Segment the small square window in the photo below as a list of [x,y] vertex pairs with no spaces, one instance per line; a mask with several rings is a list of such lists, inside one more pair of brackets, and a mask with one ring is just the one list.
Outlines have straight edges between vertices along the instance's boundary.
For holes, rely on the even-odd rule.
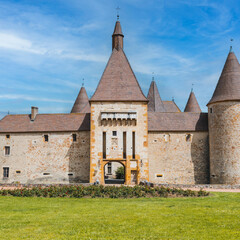
[[77,135],[76,134],[72,134],[73,142],[76,142],[77,140]]
[[10,146],[5,146],[5,155],[10,155]]
[[6,136],[7,139],[10,139],[10,135],[8,133]]
[[191,134],[187,134],[186,136],[186,140],[187,142],[191,142],[192,138],[192,135]]
[[9,167],[4,167],[3,170],[3,176],[4,178],[8,178],[9,176]]
[[49,141],[49,136],[48,135],[44,135],[44,141],[47,142]]
[[113,136],[117,136],[117,131],[113,131],[112,134]]
[[19,174],[22,172],[19,170],[17,170],[16,173]]

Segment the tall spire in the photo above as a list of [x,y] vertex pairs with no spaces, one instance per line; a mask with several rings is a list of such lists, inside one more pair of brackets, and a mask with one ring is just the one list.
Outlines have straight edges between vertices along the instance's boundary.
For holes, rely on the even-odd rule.
[[153,112],[166,112],[158,90],[157,86],[155,82],[154,77],[153,77],[149,90],[147,98],[149,100],[148,107],[148,111]]
[[190,112],[201,113],[201,109],[198,103],[194,93],[192,89],[191,88],[191,92],[189,96],[188,101],[185,108],[184,112]]
[[213,95],[209,103],[208,104],[221,101],[229,101],[240,100],[240,66],[238,61],[234,53],[235,52],[229,52],[228,56],[226,60],[225,64],[220,77]]
[[112,50],[114,49],[118,49],[117,50],[123,49],[123,40],[124,36],[122,32],[121,25],[119,20],[117,20],[115,26],[114,31],[112,37]]
[[82,86],[78,95],[71,111],[71,113],[86,113],[90,111],[90,106],[89,101],[86,90],[84,86]]

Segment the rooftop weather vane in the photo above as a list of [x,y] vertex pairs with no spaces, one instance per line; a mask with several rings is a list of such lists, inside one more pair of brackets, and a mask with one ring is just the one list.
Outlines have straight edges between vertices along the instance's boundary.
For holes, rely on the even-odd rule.
[[119,6],[116,8],[117,12],[117,20],[119,20],[119,10],[120,10]]
[[154,81],[154,72],[152,72],[152,81]]
[[231,43],[230,48],[230,52],[232,52],[232,42],[235,40],[232,38],[230,39]]
[[193,92],[193,90],[194,84],[192,82],[191,92]]
[[84,77],[82,80],[82,87],[84,87]]

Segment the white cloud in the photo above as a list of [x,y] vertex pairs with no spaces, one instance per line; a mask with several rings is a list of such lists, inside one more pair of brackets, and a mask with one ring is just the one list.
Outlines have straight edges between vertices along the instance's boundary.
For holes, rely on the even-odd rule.
[[22,100],[31,101],[48,102],[65,103],[72,103],[72,101],[58,99],[44,98],[34,97],[28,96],[17,94],[2,94],[1,96],[0,94],[0,99],[11,100],[21,99]]

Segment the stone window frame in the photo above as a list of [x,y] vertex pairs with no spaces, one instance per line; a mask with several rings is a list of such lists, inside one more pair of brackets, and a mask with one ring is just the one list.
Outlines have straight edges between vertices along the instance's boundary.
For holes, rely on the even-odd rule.
[[[4,146],[4,156],[8,156],[6,157],[11,156],[11,148],[8,144],[7,146]],[[6,148],[7,149],[9,149],[8,153],[7,151]]]
[[10,173],[10,168],[8,167],[3,167],[3,178],[5,179],[9,178],[9,174],[10,176],[9,171]]
[[112,136],[117,137],[117,131],[112,131]]
[[44,134],[43,136],[44,142],[49,142],[49,134]]
[[7,134],[5,135],[6,139],[10,139],[11,137],[11,135],[9,134]]
[[77,135],[78,134],[74,133],[73,132],[72,137],[73,142],[77,142]]

